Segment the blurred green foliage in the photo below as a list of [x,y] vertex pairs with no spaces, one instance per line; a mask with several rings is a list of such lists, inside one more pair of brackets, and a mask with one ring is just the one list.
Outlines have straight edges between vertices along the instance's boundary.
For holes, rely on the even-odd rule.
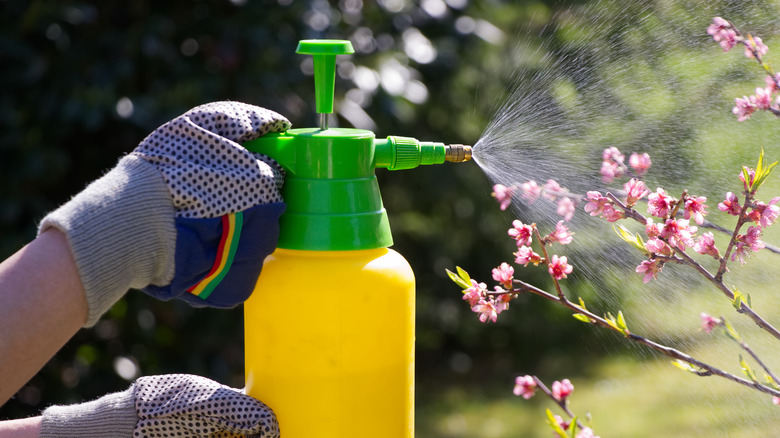
[[[297,126],[315,126],[313,84],[306,58],[294,53],[298,40],[308,38],[349,38],[358,53],[339,59],[336,124],[372,129],[380,136],[395,134],[448,142],[475,143],[508,85],[503,59],[507,42],[519,26],[543,27],[552,10],[543,2],[472,2],[461,0],[415,2],[392,0],[365,3],[359,0],[316,1],[66,2],[4,0],[0,4],[0,76],[4,89],[0,96],[0,176],[0,256],[7,257],[35,236],[36,221],[102,174],[157,126],[198,104],[225,99],[244,101],[282,112]],[[489,196],[490,184],[475,164],[379,174],[398,249],[413,265],[419,281],[418,368],[421,375],[471,372],[470,358],[486,353],[505,357],[502,367],[506,371],[518,361],[530,366],[537,360],[523,352],[543,346],[548,339],[522,336],[534,324],[532,319],[490,328],[475,323],[443,271],[458,261],[467,262],[476,275],[486,276],[509,249],[503,231],[509,219],[499,214]],[[176,302],[161,303],[133,290],[93,329],[80,331],[16,397],[0,410],[0,419],[33,414],[49,404],[84,400],[125,387],[138,374],[181,372],[201,374],[238,387],[243,381],[242,311],[197,310]]]
[[[702,48],[709,44],[703,30],[713,15],[731,16],[752,24],[768,8],[764,2],[681,2],[442,0],[245,1],[129,2],[110,0],[100,2],[0,0],[0,130],[0,176],[0,257],[7,257],[35,236],[36,222],[109,168],[157,126],[200,103],[228,99],[257,104],[283,113],[298,127],[316,125],[310,63],[294,53],[298,40],[308,38],[351,39],[357,54],[339,59],[334,124],[374,130],[379,137],[393,134],[447,142],[475,144],[512,89],[531,82],[539,92],[521,119],[545,133],[565,122],[587,128],[547,139],[581,158],[580,167],[591,164],[590,154],[606,146],[642,147],[680,171],[666,176],[677,183],[698,158],[702,143],[712,151],[708,157],[727,156],[718,129],[726,129],[732,95],[752,92],[719,87],[728,79],[754,81],[732,63],[712,61]],[[525,295],[512,304],[511,314],[494,325],[479,324],[443,271],[460,263],[476,277],[488,281],[491,269],[509,257],[514,245],[505,235],[512,216],[498,211],[489,195],[491,183],[475,164],[432,166],[399,173],[380,171],[378,175],[398,251],[410,261],[418,281],[417,369],[420,400],[433,398],[442,385],[485,382],[492,375],[508,388],[515,373],[573,371],[604,351],[614,338],[597,335],[554,306]],[[34,414],[49,404],[84,400],[124,388],[135,375],[178,372],[197,373],[237,387],[243,384],[242,312],[193,309],[182,303],[160,302],[132,291],[94,329],[82,330],[0,413],[0,419]],[[626,286],[619,276],[598,282],[574,274],[569,285],[595,308],[605,286],[613,297]],[[547,277],[543,272],[524,274],[526,280],[544,286]],[[713,118],[704,108],[713,107],[726,114]],[[752,151],[739,152],[754,161]]]

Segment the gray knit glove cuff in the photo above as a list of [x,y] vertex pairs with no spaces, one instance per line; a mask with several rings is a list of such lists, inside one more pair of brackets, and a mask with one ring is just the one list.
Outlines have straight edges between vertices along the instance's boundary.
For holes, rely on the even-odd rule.
[[103,314],[131,288],[141,288],[150,284],[163,285],[170,282],[174,274],[174,252],[176,235],[174,223],[174,209],[168,188],[162,176],[155,166],[139,157],[130,155],[121,159],[117,166],[101,178],[95,181],[70,201],[44,218],[40,225],[39,233],[51,227],[61,230],[67,238],[77,266],[89,307],[88,319],[85,326],[93,326]]
[[213,437],[234,438],[240,437],[275,438],[279,436],[278,422],[272,410],[259,401],[244,394],[240,391],[199,376],[181,374],[141,377],[126,391],[105,396],[97,400],[79,405],[50,407],[43,412],[40,437],[47,438],[166,437],[194,438],[201,437]]
[[50,407],[43,412],[39,438],[77,438],[100,437],[131,437],[138,421],[135,408],[135,399],[134,395],[135,385],[122,392],[110,394],[96,400],[76,405]]

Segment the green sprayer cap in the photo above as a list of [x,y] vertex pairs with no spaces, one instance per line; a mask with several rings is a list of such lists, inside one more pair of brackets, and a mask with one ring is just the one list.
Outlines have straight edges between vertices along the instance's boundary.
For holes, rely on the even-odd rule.
[[301,40],[295,53],[313,55],[314,67],[316,102],[316,112],[322,114],[333,113],[336,61],[336,55],[353,54],[354,50],[350,41],[344,40]]
[[[375,172],[376,167],[394,170],[410,169],[421,165],[468,161],[471,157],[471,147],[463,145],[447,145],[436,142],[421,142],[412,138],[393,136],[377,140],[374,133],[368,130],[320,127],[291,129],[283,133],[270,133],[243,144],[248,150],[270,156],[282,166],[286,173],[282,195],[288,207],[280,219],[279,248],[301,250],[330,251],[374,249],[392,245],[392,237],[387,214],[383,205]],[[350,41],[330,40],[304,40],[299,43],[297,53],[314,55],[317,113],[325,114],[333,112],[336,55],[354,53]]]

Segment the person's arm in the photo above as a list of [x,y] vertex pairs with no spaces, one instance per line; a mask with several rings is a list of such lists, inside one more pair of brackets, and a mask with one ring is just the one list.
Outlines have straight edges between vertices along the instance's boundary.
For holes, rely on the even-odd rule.
[[26,246],[0,264],[0,405],[4,404],[11,396],[37,373],[41,368],[85,323],[88,309],[84,290],[73,258],[64,235],[51,227]]
[[[121,158],[115,167],[41,221],[38,238],[0,264],[0,406],[24,384],[82,327],[90,327],[130,289],[138,289],[163,300],[178,298],[198,307],[232,308],[245,300],[253,289],[264,258],[274,250],[278,236],[278,220],[285,208],[280,192],[285,171],[269,157],[246,150],[241,144],[270,132],[283,132],[291,126],[288,120],[273,111],[237,102],[216,102],[195,108],[156,129],[130,154]],[[103,438],[108,426],[112,436],[148,435],[145,428],[154,427],[162,416],[178,430],[189,430],[189,410],[205,394],[203,413],[214,418],[213,430],[229,430],[269,437],[278,435],[274,414],[265,405],[237,391],[197,376],[173,375],[141,378],[126,391],[108,395],[94,401],[72,406],[51,406],[44,411],[40,421],[25,420],[0,423],[0,438],[12,433],[35,433],[38,426],[40,437]],[[155,412],[152,426],[148,426],[135,410],[160,394],[178,394],[185,382],[189,392],[179,397],[184,406],[171,417],[171,411]],[[242,425],[233,424],[232,414],[213,416],[210,395],[227,393],[239,409],[254,404],[252,420]],[[140,416],[149,418],[149,409],[143,408]],[[216,266],[221,270],[219,276],[212,275]],[[122,433],[117,433],[117,424],[123,423]]]
[[0,422],[0,438],[38,438],[41,424],[42,417],[38,416],[24,419],[12,420]]

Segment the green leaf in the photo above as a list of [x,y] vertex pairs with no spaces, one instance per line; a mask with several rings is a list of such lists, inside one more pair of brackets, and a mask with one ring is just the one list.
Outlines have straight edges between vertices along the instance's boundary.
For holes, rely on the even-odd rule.
[[470,276],[465,270],[458,266],[456,266],[456,269],[459,276],[462,279],[467,283],[470,284],[471,278]]
[[780,390],[780,388],[778,385],[771,376],[765,373],[764,372],[765,381],[768,383],[766,384],[776,390]]
[[740,354],[740,365],[745,376],[752,380],[753,382],[758,383],[758,379],[753,371]]
[[623,331],[618,326],[616,322],[615,317],[609,312],[608,311],[604,318],[614,330]]
[[751,191],[752,189],[752,184],[749,184],[750,180],[749,169],[745,166],[742,167],[742,173],[744,181],[745,179],[745,184],[748,185],[748,190]]
[[586,323],[590,323],[592,322],[590,318],[586,315],[581,313],[577,313],[572,315],[575,319],[579,320]]
[[777,165],[777,161],[767,166],[765,162],[764,151],[762,147],[758,162],[756,166],[754,181],[750,186],[750,190],[753,191],[757,190],[771,174],[772,170]]
[[734,295],[733,305],[736,310],[740,309],[742,305],[742,294],[738,292],[735,292]]
[[625,333],[627,334],[629,333],[622,311],[618,312],[617,320],[617,324],[620,329]]
[[735,341],[739,343],[741,343],[742,342],[741,337],[739,334],[728,321],[724,318],[722,318],[724,327],[727,335]]
[[736,287],[733,291],[734,297],[732,303],[736,310],[740,310],[740,308],[744,303],[747,307],[751,307],[751,303],[750,294],[746,295],[742,294]]
[[578,297],[579,299],[579,305],[583,310],[587,310],[584,300],[580,297]]
[[546,411],[548,423],[555,432],[562,438],[569,438],[564,430],[557,421],[552,411],[548,408]]
[[671,361],[672,365],[678,368],[695,374],[699,374],[703,370],[698,367],[696,367],[682,360],[678,359]]
[[570,438],[576,438],[577,433],[578,431],[577,420],[577,416],[574,416],[570,422],[569,430],[570,434]]
[[636,248],[645,255],[649,256],[650,254],[645,247],[642,239],[639,234],[635,235],[622,225],[613,225],[613,229],[620,238],[629,243]]
[[460,287],[464,290],[470,287],[472,287],[471,286],[470,282],[466,282],[462,279],[456,274],[448,269],[446,269],[446,271],[450,279]]

